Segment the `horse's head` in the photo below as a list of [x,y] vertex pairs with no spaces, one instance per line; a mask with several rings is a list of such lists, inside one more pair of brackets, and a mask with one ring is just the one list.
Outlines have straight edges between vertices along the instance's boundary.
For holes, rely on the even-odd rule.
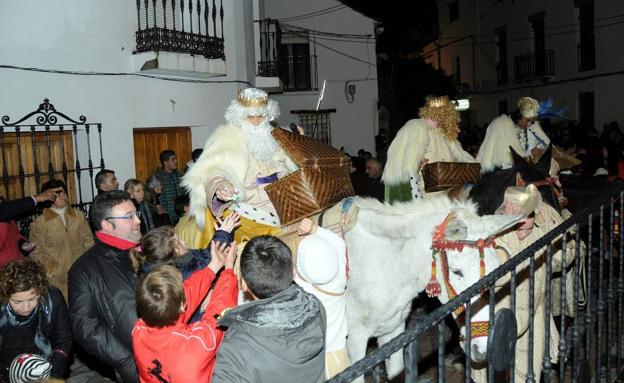
[[[433,237],[432,248],[435,261],[433,266],[441,272],[435,272],[435,276],[440,287],[439,299],[443,304],[463,291],[500,265],[494,249],[496,235],[515,225],[523,217],[499,215],[480,216],[467,209],[456,209],[451,212],[440,225],[436,226]],[[473,315],[470,322],[472,343],[471,351],[472,359],[478,362],[485,358],[487,347],[487,318],[482,318],[478,315]],[[487,306],[487,302],[480,294],[471,299],[471,305],[472,313],[489,312],[482,309]],[[466,308],[462,305],[453,313],[460,323],[463,319],[458,318]]]
[[546,150],[536,162],[531,161],[526,159],[521,156],[510,147],[514,164],[514,168],[517,173],[516,178],[516,186],[524,186],[530,184],[534,184],[539,190],[543,200],[558,211],[561,211],[558,197],[559,191],[559,187],[556,181],[550,174],[552,159],[552,155],[553,149],[550,143]]

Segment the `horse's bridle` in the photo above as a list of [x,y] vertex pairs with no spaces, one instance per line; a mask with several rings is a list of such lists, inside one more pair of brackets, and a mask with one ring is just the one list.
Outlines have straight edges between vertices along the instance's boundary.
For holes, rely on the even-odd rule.
[[[432,249],[432,262],[431,277],[425,289],[429,297],[436,297],[440,295],[441,291],[441,287],[436,277],[436,255],[439,257],[442,264],[442,274],[449,300],[458,295],[456,291],[450,283],[449,274],[448,261],[446,251],[451,250],[462,251],[465,247],[474,248],[479,251],[480,261],[480,278],[485,277],[485,256],[484,249],[489,248],[494,248],[496,245],[494,237],[474,241],[466,240],[450,240],[446,238],[445,232],[449,222],[456,219],[456,215],[451,211],[440,224],[436,226],[433,233]],[[489,328],[489,321],[471,321],[471,338],[487,336]],[[465,310],[465,305],[461,305],[454,310],[456,316],[461,315]]]

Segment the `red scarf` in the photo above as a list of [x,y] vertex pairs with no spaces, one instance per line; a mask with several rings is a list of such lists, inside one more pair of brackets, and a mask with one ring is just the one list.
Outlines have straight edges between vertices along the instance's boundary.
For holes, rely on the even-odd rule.
[[95,234],[98,239],[102,242],[112,247],[122,250],[128,250],[138,246],[141,242],[132,242],[103,232],[98,231]]

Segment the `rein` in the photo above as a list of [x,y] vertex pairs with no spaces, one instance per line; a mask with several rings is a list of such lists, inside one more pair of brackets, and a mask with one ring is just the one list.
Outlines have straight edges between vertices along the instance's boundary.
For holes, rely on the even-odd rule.
[[[485,248],[494,248],[496,245],[494,238],[480,239],[476,241],[460,240],[447,240],[445,233],[446,229],[449,223],[457,217],[454,213],[449,213],[441,224],[437,225],[434,230],[431,251],[432,249],[432,256],[431,277],[425,290],[429,297],[438,297],[441,293],[441,287],[436,277],[437,272],[436,255],[439,257],[442,264],[442,274],[449,300],[458,295],[456,291],[450,282],[449,274],[448,261],[446,251],[449,250],[461,251],[465,248],[473,248],[479,250],[480,262],[480,278],[485,277]],[[461,305],[453,311],[458,316],[465,311],[465,305]],[[475,332],[471,325],[471,334]],[[487,335],[487,330],[484,335],[477,336],[483,336]],[[483,330],[478,333],[483,334]],[[478,324],[483,322],[474,322]]]

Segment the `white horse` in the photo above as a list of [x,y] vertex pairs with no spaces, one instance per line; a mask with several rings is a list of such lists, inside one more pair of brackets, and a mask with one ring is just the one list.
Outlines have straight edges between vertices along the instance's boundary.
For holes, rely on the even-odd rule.
[[[373,199],[354,198],[354,205],[359,208],[357,224],[345,234],[349,256],[350,272],[347,291],[347,316],[349,331],[347,345],[350,359],[355,362],[365,356],[368,339],[377,336],[379,347],[404,331],[406,318],[410,312],[412,300],[425,289],[432,274],[432,247],[434,230],[442,228],[444,238],[453,241],[475,241],[489,238],[513,226],[522,217],[516,216],[477,216],[475,204],[469,201],[453,202],[445,194],[390,206]],[[447,281],[458,294],[483,276],[481,264],[483,259],[486,274],[497,267],[499,262],[492,248],[485,248],[482,258],[476,248],[467,247],[460,250],[446,250]],[[402,354],[398,351],[386,363],[387,376],[392,379],[403,370]],[[437,262],[437,279],[443,291],[439,298],[444,303],[449,299],[439,258]],[[485,355],[485,349],[481,350],[480,342],[473,342],[473,356]]]

